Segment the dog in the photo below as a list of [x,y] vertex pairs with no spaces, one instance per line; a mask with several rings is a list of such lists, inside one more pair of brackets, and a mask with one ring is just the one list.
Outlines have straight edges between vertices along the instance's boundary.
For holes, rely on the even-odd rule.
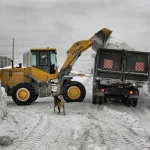
[[61,108],[62,106],[63,111],[63,115],[65,115],[65,108],[64,103],[64,99],[62,95],[52,94],[52,95],[54,99],[54,113],[55,111],[56,105],[58,109],[58,114],[60,114]]

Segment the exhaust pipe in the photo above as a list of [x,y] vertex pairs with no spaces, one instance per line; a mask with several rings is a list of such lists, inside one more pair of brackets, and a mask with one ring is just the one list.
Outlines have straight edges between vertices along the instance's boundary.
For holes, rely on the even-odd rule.
[[12,68],[14,68],[14,64],[13,60],[11,60],[12,66]]
[[19,63],[19,68],[22,68],[22,63]]

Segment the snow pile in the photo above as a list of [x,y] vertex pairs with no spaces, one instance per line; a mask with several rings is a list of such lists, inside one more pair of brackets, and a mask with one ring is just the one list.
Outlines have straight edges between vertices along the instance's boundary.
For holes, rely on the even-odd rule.
[[0,123],[1,123],[3,119],[7,116],[7,105],[6,98],[7,100],[6,95],[4,91],[4,88],[1,88],[1,81],[0,83]]
[[77,76],[73,77],[72,81],[77,81],[83,84],[86,90],[87,95],[88,94],[92,94],[92,89],[93,83],[92,85],[93,81],[93,76],[92,76],[86,75],[88,76],[80,77],[82,76]]
[[105,106],[104,105],[104,109],[106,112],[107,113],[114,116],[119,119],[122,119],[127,122],[135,126],[137,126],[135,125],[139,126],[139,119],[135,118],[136,117],[132,118],[134,117],[130,115],[125,112],[120,112],[109,108]]
[[144,88],[139,88],[140,94],[138,105],[138,107],[145,107],[150,108],[150,94],[148,84],[144,84],[143,87]]
[[[8,69],[12,68],[12,66],[7,66],[3,68],[0,68],[1,69]],[[13,67],[15,68],[19,68],[19,65],[14,65]],[[21,66],[23,68],[27,68],[25,66]]]
[[[10,145],[13,141],[10,136],[6,134],[10,128],[9,126],[8,128],[9,125],[12,126],[12,124],[9,124],[6,119],[7,119],[7,104],[6,99],[7,99],[5,94],[4,92],[4,88],[1,88],[1,82],[0,85],[0,145],[2,145],[6,146]],[[14,131],[14,128],[13,129]]]
[[114,49],[121,49],[130,50],[134,50],[136,49],[132,48],[124,42],[120,43],[118,42],[114,42],[116,43],[109,43],[107,46],[107,48]]

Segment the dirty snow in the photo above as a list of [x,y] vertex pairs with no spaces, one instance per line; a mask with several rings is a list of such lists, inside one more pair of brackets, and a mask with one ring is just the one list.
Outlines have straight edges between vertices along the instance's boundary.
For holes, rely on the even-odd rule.
[[72,80],[76,80],[82,82],[86,88],[87,94],[85,100],[81,103],[65,103],[66,114],[65,117],[62,113],[59,115],[53,111],[53,99],[48,97],[46,98],[40,98],[32,104],[27,106],[18,106],[13,102],[11,98],[6,98],[8,106],[7,110],[8,114],[0,126],[0,136],[6,136],[10,138],[10,142],[12,141],[9,146],[0,146],[0,150],[55,150],[59,149],[66,150],[113,150],[146,150],[150,149],[150,127],[149,129],[150,121],[150,95],[148,91],[148,87],[146,84],[140,91],[140,99],[137,108],[127,107],[120,103],[108,101],[108,103],[103,105],[95,105],[91,104],[92,98],[92,76],[87,76],[81,77],[77,76]]

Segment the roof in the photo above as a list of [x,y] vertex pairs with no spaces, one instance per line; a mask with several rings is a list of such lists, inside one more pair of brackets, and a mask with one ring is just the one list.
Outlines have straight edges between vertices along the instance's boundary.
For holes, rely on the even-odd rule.
[[43,51],[47,50],[52,51],[56,51],[56,48],[52,48],[48,47],[46,48],[34,48],[30,49],[30,51],[34,51],[35,49],[35,51],[39,50],[43,50]]

